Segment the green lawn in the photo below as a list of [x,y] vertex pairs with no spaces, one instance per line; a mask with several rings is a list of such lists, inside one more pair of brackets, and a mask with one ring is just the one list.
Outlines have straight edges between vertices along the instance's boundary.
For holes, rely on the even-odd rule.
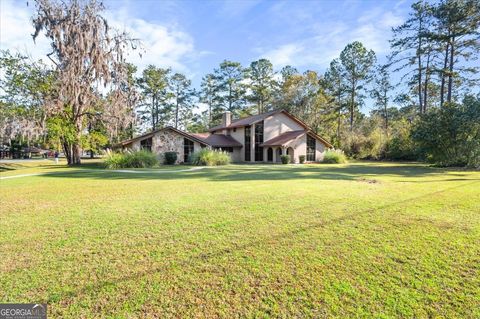
[[418,164],[380,163],[355,163],[344,165],[234,165],[193,171],[125,173],[109,172],[91,164],[87,169],[58,167],[47,163],[43,166],[10,168],[1,172],[1,176],[29,173],[51,172],[47,175],[0,180],[0,302],[45,302],[49,304],[50,317],[79,318],[102,317],[281,317],[476,318],[480,317],[480,172],[431,168]]

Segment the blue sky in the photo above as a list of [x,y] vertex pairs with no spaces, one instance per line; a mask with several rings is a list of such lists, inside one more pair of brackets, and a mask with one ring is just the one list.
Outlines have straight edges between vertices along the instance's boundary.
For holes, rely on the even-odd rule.
[[[268,1],[251,0],[231,1],[193,1],[109,0],[104,2],[107,8],[106,15],[114,28],[124,29],[142,41],[145,52],[142,59],[136,54],[130,54],[129,59],[141,68],[149,64],[172,68],[188,75],[197,87],[204,74],[211,72],[224,59],[239,61],[246,67],[251,61],[264,57],[269,58],[277,70],[288,63],[303,71],[309,69],[323,72],[333,58],[337,57],[347,43],[357,40],[363,42],[366,47],[375,50],[381,62],[389,50],[388,40],[391,35],[391,28],[402,23],[408,14],[412,1]],[[48,50],[48,41],[41,39],[35,45],[29,36],[33,29],[29,21],[32,14],[32,0],[27,7],[27,0],[0,0],[0,48],[27,51],[35,58],[44,57]]]

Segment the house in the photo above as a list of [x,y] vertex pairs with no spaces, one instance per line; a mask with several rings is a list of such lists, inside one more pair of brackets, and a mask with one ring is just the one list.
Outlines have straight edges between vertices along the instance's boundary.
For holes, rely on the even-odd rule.
[[155,153],[162,157],[165,152],[173,151],[178,153],[178,163],[188,162],[191,154],[205,147],[215,149],[220,149],[230,153],[233,162],[281,162],[281,155],[288,155],[293,163],[299,163],[299,156],[304,155],[307,162],[322,161],[325,150],[332,147],[330,143],[315,133],[303,122],[284,110],[275,110],[269,112],[240,119],[232,120],[230,112],[225,112],[222,117],[222,124],[212,128],[206,133],[188,133],[172,127],[165,127],[120,143],[120,148],[133,150],[146,149]]

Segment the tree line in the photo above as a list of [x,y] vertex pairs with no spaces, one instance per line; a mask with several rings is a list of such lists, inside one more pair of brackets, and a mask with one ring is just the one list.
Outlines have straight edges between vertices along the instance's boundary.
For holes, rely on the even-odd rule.
[[236,118],[280,108],[288,110],[352,157],[366,159],[428,160],[444,165],[480,165],[478,73],[480,4],[473,0],[445,0],[433,3],[421,0],[413,4],[407,21],[392,30],[391,53],[383,59],[377,59],[375,52],[357,41],[348,44],[323,73],[313,70],[301,72],[291,65],[277,70],[268,59],[259,59],[245,66],[238,62],[225,60],[210,73],[203,76],[199,89],[193,89],[191,80],[184,74],[153,65],[141,70],[124,59],[124,51],[128,48],[135,49],[139,44],[127,34],[110,29],[99,13],[105,8],[94,0],[83,5],[76,1],[58,3],[50,0],[36,0],[35,37],[43,30],[52,43],[52,52],[47,56],[53,63],[53,68],[41,61],[32,61],[18,53],[3,51],[0,60],[2,93],[0,99],[0,133],[3,141],[47,144],[62,148],[72,164],[80,163],[81,149],[96,152],[142,131],[153,130],[169,125],[193,132],[203,131],[220,123],[222,113],[229,110]]

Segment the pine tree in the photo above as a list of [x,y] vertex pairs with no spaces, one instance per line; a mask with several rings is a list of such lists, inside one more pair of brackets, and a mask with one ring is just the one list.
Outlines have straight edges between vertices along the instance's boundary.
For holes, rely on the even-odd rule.
[[371,50],[367,50],[362,43],[356,41],[347,45],[340,55],[340,61],[342,65],[342,76],[345,82],[345,88],[349,96],[348,104],[350,115],[350,130],[353,131],[354,116],[355,112],[363,102],[365,86],[371,79],[371,69],[376,60],[375,53]]
[[275,74],[273,70],[273,65],[268,59],[261,59],[260,60],[252,62],[246,72],[247,77],[249,81],[248,86],[250,93],[248,99],[256,105],[258,114],[265,112],[268,107],[270,106],[276,89],[278,85],[274,78]]
[[193,100],[195,95],[195,90],[191,86],[191,80],[187,79],[185,75],[179,73],[175,73],[170,79],[170,84],[172,92],[173,103],[174,111],[174,127],[178,129],[181,124],[183,127],[187,127],[189,121],[193,116],[193,110],[194,104]]
[[234,116],[245,106],[246,98],[246,90],[244,82],[244,71],[240,63],[224,60],[220,65],[220,67],[214,71],[216,84],[217,84],[216,90],[221,98],[222,103],[224,110],[230,111]]

